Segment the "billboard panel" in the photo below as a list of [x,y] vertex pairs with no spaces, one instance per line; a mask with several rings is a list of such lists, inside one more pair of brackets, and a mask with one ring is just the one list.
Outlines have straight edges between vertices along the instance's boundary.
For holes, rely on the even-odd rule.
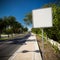
[[48,27],[52,27],[52,8],[50,6],[49,8],[37,9],[32,11],[32,16],[33,24],[33,28],[41,28]]

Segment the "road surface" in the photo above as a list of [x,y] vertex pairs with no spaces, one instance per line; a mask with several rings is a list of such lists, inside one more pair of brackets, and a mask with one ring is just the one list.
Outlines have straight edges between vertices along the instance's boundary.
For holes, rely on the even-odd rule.
[[[26,40],[24,40],[30,36],[30,34],[28,34],[23,38],[17,38],[12,40],[4,41],[0,41],[0,60],[8,60],[11,55],[12,57],[12,55],[21,45],[25,43]],[[22,41],[22,39],[23,39],[23,40]]]

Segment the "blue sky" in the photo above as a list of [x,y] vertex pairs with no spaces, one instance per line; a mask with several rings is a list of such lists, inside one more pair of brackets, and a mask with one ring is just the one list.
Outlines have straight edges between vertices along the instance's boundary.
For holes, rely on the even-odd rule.
[[0,0],[0,18],[6,16],[15,16],[18,22],[19,21],[21,23],[23,24],[21,25],[25,25],[23,20],[26,14],[30,12],[34,9],[36,9],[40,8],[46,4],[51,3],[49,2],[54,2],[54,0]]

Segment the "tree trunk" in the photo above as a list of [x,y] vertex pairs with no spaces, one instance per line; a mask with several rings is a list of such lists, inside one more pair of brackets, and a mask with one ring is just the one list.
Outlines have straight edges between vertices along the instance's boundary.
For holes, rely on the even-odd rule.
[[0,34],[0,39],[1,37],[1,32]]
[[8,33],[8,37],[9,39],[9,35]]
[[0,37],[1,39],[1,35],[2,31],[0,29]]
[[46,40],[48,40],[48,37],[46,33]]

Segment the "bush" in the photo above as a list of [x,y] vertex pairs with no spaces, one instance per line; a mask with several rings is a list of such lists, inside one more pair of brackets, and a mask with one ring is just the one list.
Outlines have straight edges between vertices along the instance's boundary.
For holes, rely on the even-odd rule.
[[52,6],[53,14],[53,27],[51,28],[44,29],[44,30],[49,38],[53,39],[54,40],[59,42],[60,40],[60,7],[59,7],[54,4],[50,5]]

